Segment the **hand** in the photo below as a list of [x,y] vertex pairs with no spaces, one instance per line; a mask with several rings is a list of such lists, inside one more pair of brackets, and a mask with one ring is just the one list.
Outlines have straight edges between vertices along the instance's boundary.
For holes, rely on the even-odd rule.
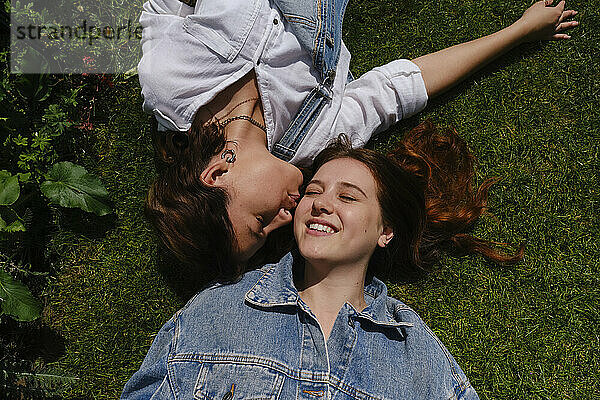
[[572,10],[565,10],[565,1],[561,0],[556,6],[552,6],[553,0],[542,0],[535,3],[525,11],[520,19],[512,25],[519,28],[522,32],[522,42],[530,42],[542,40],[563,40],[572,38],[567,34],[562,32],[578,25],[579,21],[564,21],[574,16],[579,12]]

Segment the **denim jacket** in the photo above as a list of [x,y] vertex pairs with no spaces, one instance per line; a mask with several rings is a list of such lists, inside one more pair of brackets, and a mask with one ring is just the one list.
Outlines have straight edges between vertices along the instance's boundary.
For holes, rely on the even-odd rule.
[[479,399],[459,366],[444,346],[413,310],[401,302],[387,296],[387,287],[375,277],[365,288],[366,308],[360,312],[346,302],[339,312],[327,342],[314,314],[299,296],[293,282],[293,271],[302,270],[294,260],[300,258],[289,253],[279,262],[248,273],[237,283],[228,285],[216,284],[197,294],[161,328],[140,368],[127,383],[121,399],[201,399],[205,400],[238,399],[254,400],[297,399],[375,400],[410,399]]

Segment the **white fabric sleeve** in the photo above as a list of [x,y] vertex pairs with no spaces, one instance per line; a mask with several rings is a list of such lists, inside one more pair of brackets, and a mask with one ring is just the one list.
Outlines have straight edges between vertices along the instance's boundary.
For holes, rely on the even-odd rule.
[[143,9],[147,12],[153,14],[169,14],[184,17],[194,13],[194,7],[189,6],[185,4],[178,0],[149,0],[143,4]]
[[401,119],[409,117],[425,108],[428,98],[421,72],[417,65],[407,59],[401,59],[373,69],[346,85],[342,101],[341,107],[334,123],[334,132],[341,133],[346,133],[354,145],[363,147],[373,134],[384,130]]

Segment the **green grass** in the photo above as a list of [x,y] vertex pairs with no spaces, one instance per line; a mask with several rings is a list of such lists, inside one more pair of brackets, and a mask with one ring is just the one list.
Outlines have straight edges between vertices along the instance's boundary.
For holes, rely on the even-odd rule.
[[[477,182],[489,176],[503,177],[490,194],[491,215],[482,218],[474,233],[483,238],[527,246],[524,263],[510,268],[497,267],[477,257],[443,260],[439,271],[418,284],[400,286],[390,284],[390,293],[414,307],[455,356],[482,399],[600,399],[600,331],[599,210],[600,74],[599,1],[569,3],[579,11],[580,26],[572,32],[573,40],[523,46],[504,57],[446,95],[433,101],[425,112],[396,126],[375,145],[384,148],[425,117],[456,128],[470,145],[478,160]],[[144,196],[154,171],[152,149],[137,84],[120,84],[103,102],[107,118],[97,123],[95,151],[85,167],[102,177],[114,201],[117,216],[98,218],[76,215],[84,219],[79,226],[65,225],[52,243],[61,255],[61,273],[48,290],[44,321],[64,337],[67,350],[57,365],[81,379],[72,398],[116,398],[127,379],[139,366],[157,330],[182,303],[159,275],[158,268],[169,269],[169,261],[158,257],[156,239],[141,214]],[[350,2],[345,23],[345,42],[353,54],[352,69],[355,76],[396,58],[411,58],[495,31],[517,19],[528,2],[458,1],[380,1]]]

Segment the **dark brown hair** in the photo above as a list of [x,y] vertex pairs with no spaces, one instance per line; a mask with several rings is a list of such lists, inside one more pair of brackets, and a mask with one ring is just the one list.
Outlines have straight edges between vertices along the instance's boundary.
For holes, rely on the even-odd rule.
[[[313,172],[326,162],[335,158],[350,157],[362,162],[370,168],[378,185],[383,218],[394,227],[394,238],[385,249],[377,249],[372,259],[370,271],[411,281],[430,268],[444,251],[462,254],[478,253],[495,262],[514,263],[523,258],[524,245],[515,255],[505,255],[494,248],[495,243],[473,237],[467,233],[485,210],[488,189],[495,181],[487,179],[477,190],[473,190],[474,159],[464,142],[454,130],[440,131],[431,122],[426,121],[408,133],[393,151],[387,156],[372,150],[352,148],[347,140],[341,139],[320,153],[313,166]],[[225,147],[225,134],[218,124],[205,125],[195,119],[189,132],[157,132],[155,123],[151,132],[158,157],[157,177],[148,190],[144,212],[163,244],[181,263],[177,268],[176,279],[186,280],[183,291],[193,294],[202,283],[215,279],[225,282],[235,280],[242,272],[241,267],[234,262],[235,236],[227,211],[229,199],[226,190],[202,184],[201,174],[211,159]],[[274,261],[294,244],[289,225],[269,235],[267,243],[250,264],[257,265],[257,261]]]
[[208,165],[209,161],[225,147],[225,136],[223,130],[217,123],[204,125],[197,117],[188,132],[167,131],[158,133],[154,122],[152,132],[153,141],[159,160],[157,167],[157,177],[148,190],[143,213],[151,223],[164,246],[168,248],[182,264],[178,275],[187,275],[187,279],[203,280],[197,274],[206,274],[207,281],[215,278],[225,281],[232,279],[240,273],[235,267],[233,260],[233,249],[236,243],[233,228],[227,212],[229,197],[224,189],[205,185],[201,178],[201,173]]
[[465,142],[453,129],[440,130],[429,121],[425,121],[407,134],[394,149],[387,155],[371,150],[352,147],[346,137],[342,136],[319,154],[313,165],[313,174],[328,161],[341,158],[351,158],[361,162],[370,169],[378,186],[378,197],[383,219],[394,231],[394,237],[385,248],[377,247],[369,266],[369,273],[410,281],[418,278],[436,263],[444,251],[460,255],[477,253],[494,262],[505,264],[515,263],[523,258],[524,245],[512,256],[495,249],[496,243],[471,236],[467,233],[486,209],[488,190],[497,179],[487,179],[475,190],[473,186],[474,159]]

